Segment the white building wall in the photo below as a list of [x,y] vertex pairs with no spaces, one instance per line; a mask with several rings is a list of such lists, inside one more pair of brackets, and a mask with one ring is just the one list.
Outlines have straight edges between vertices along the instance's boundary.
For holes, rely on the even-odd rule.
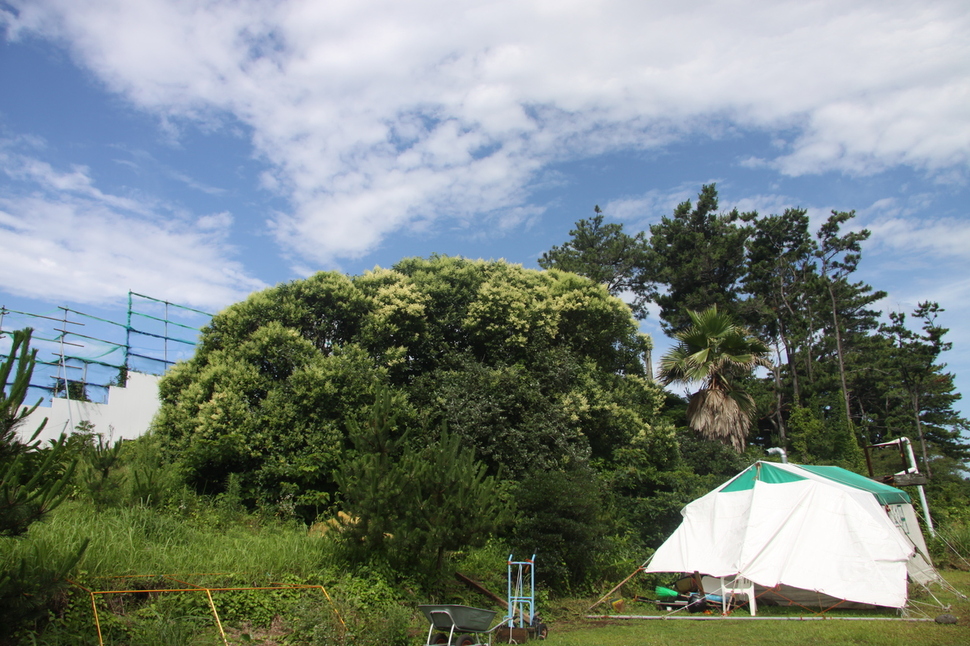
[[96,432],[112,439],[134,439],[147,431],[160,405],[158,395],[159,376],[130,372],[126,387],[109,386],[107,403],[80,402],[61,398],[52,398],[50,407],[40,406],[19,427],[21,438],[26,441],[44,419],[48,418],[47,426],[38,438],[45,440],[57,438],[61,433],[70,434],[80,421],[87,421],[94,425]]

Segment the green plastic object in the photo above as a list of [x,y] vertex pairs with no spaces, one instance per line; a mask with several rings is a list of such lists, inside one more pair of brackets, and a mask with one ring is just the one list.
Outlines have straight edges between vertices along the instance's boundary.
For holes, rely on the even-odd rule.
[[678,593],[674,590],[662,586],[658,586],[654,589],[659,599],[672,599],[678,597]]

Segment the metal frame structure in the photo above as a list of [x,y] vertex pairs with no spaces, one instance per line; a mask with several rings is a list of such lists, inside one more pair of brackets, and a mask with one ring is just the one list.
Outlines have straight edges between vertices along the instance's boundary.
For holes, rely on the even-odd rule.
[[[38,321],[38,325],[50,328],[47,336],[34,333],[35,345],[47,346],[44,358],[39,357],[31,388],[42,393],[43,399],[60,396],[70,399],[105,401],[109,386],[122,385],[129,370],[158,375],[163,374],[181,353],[172,354],[171,344],[176,344],[190,351],[198,341],[175,336],[172,328],[198,333],[200,329],[172,319],[177,313],[212,318],[210,313],[129,291],[126,323],[120,323],[61,306],[59,316],[23,312],[0,306],[0,335],[22,327],[35,327],[28,322]],[[110,339],[112,329],[124,329],[124,340]],[[27,319],[28,325],[9,326],[9,318]],[[154,347],[144,349],[133,346],[141,340],[154,342]],[[162,309],[162,316],[155,316],[146,310],[159,305]],[[95,356],[80,356],[83,349],[102,351]],[[87,324],[98,327],[97,331],[85,334]],[[105,358],[119,351],[122,356],[112,359]],[[101,396],[91,396],[89,389],[101,392]]]
[[[523,561],[515,561],[510,553],[508,561],[508,578],[507,589],[508,607],[505,622],[509,629],[515,627],[524,628],[532,625],[535,614],[535,582],[534,553],[531,559]],[[518,613],[518,626],[515,625],[516,619]]]
[[[173,575],[128,575],[130,576],[108,577],[113,580],[136,579],[170,580],[182,585],[179,587],[140,589],[94,590],[71,580],[73,585],[89,593],[99,645],[104,645],[99,612],[96,601],[98,595],[141,594],[178,593],[205,593],[214,622],[225,646],[230,646],[212,594],[214,592],[300,590],[317,589],[321,591],[330,603],[337,618],[346,634],[347,627],[336,605],[323,585],[314,585],[278,584],[274,585],[245,587],[210,587],[200,586],[177,578]],[[184,575],[188,576],[205,576],[203,575]]]

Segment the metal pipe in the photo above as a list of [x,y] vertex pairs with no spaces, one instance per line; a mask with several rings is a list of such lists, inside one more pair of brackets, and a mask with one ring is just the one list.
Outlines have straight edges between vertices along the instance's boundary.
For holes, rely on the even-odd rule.
[[770,455],[780,455],[782,464],[786,464],[788,463],[786,451],[782,448],[778,447],[767,448],[766,452]]
[[[909,463],[909,468],[905,469],[905,473],[920,473],[916,462],[915,455],[912,448],[911,440],[907,437],[903,436],[894,440],[874,445],[876,447],[895,445],[899,446],[902,453],[902,446],[904,442],[906,446],[906,453]],[[931,535],[935,537],[935,528],[929,510],[924,488],[922,485],[917,485],[919,495],[927,525],[927,528]]]

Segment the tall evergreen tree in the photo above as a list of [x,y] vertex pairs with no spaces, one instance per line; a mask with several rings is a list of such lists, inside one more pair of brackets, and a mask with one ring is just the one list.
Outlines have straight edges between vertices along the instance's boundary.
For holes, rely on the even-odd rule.
[[[863,246],[871,232],[851,227],[854,211],[834,211],[813,234],[806,210],[792,207],[779,216],[732,212],[719,215],[716,186],[705,185],[694,204],[687,200],[650,229],[646,270],[640,276],[640,284],[661,309],[662,327],[674,337],[691,325],[687,311],[700,311],[716,304],[720,312],[730,314],[773,347],[779,358],[768,381],[749,382],[745,389],[757,399],[760,414],[758,441],[787,443],[790,417],[797,412],[797,439],[804,453],[820,460],[855,464],[860,432],[869,442],[897,436],[902,428],[912,424],[914,441],[922,435],[937,454],[958,461],[966,448],[960,434],[967,424],[951,407],[960,396],[941,364],[926,361],[923,353],[934,344],[930,337],[941,332],[925,320],[923,335],[879,330],[880,311],[874,306],[886,293],[853,278],[861,263]],[[582,272],[606,282],[612,271],[595,253],[585,253]],[[588,225],[576,228],[589,250],[597,248],[596,228]],[[813,439],[814,429],[825,427],[824,435]],[[922,310],[918,316],[931,315],[932,310]],[[561,255],[566,247],[553,250]],[[937,343],[937,354],[945,348]]]
[[881,328],[891,344],[887,368],[891,377],[897,385],[895,394],[908,412],[909,424],[902,424],[906,435],[914,435],[920,444],[924,473],[932,474],[927,443],[928,436],[944,455],[957,459],[970,457],[970,447],[960,439],[960,431],[967,428],[967,422],[953,411],[952,406],[961,396],[955,392],[952,375],[944,372],[945,364],[939,363],[939,356],[953,345],[943,340],[949,330],[937,324],[938,315],[944,311],[936,302],[921,302],[913,313],[913,317],[922,321],[922,333],[911,330],[906,326],[906,313],[890,312],[890,324]]
[[662,217],[661,222],[650,227],[651,237],[650,279],[664,291],[655,291],[654,299],[661,309],[662,326],[667,333],[680,331],[692,324],[687,311],[701,311],[713,306],[746,322],[750,319],[749,306],[742,294],[742,282],[745,272],[745,243],[751,232],[751,227],[743,223],[755,218],[755,213],[740,214],[736,209],[726,214],[718,214],[718,197],[715,184],[703,185],[695,206],[688,200],[677,206],[671,217]]
[[817,233],[819,245],[815,255],[819,258],[821,283],[829,297],[832,320],[831,330],[834,340],[839,379],[846,419],[852,421],[852,411],[847,376],[845,338],[847,327],[845,318],[864,316],[866,306],[886,296],[885,292],[871,292],[871,287],[863,283],[849,283],[849,276],[857,270],[861,257],[861,243],[870,237],[870,230],[852,231],[840,235],[841,226],[855,216],[855,211],[843,212],[832,211],[831,215]]
[[618,223],[604,224],[604,216],[599,206],[594,207],[594,218],[577,220],[576,228],[570,231],[571,239],[560,246],[555,246],[539,258],[538,263],[544,269],[557,269],[582,275],[606,286],[611,295],[630,299],[630,306],[636,319],[646,318],[646,306],[650,298],[650,286],[647,280],[648,247],[644,231],[631,236],[623,232],[623,225]]
[[756,219],[752,234],[748,241],[748,270],[743,280],[745,289],[759,306],[759,322],[756,329],[761,337],[776,346],[779,356],[784,351],[784,362],[780,361],[773,367],[773,383],[775,406],[772,419],[782,445],[786,444],[785,409],[786,388],[783,382],[787,378],[791,384],[790,400],[795,407],[801,406],[801,393],[797,356],[806,343],[811,343],[811,325],[806,323],[811,311],[805,277],[815,272],[814,253],[815,245],[809,230],[809,220],[805,209],[787,209],[782,216],[770,215]]

